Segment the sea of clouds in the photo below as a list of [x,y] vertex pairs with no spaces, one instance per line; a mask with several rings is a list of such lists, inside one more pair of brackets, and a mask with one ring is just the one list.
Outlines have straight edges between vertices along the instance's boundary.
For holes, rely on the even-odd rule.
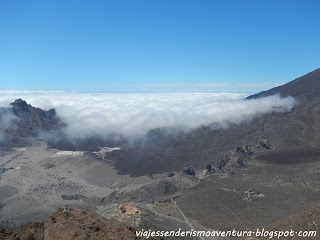
[[[64,130],[68,137],[73,138],[83,138],[95,136],[103,137],[107,137],[114,134],[119,134],[126,137],[135,137],[142,136],[150,129],[166,127],[174,128],[185,131],[189,131],[198,127],[213,124],[217,127],[227,128],[229,124],[239,124],[266,113],[290,111],[296,102],[293,97],[281,98],[277,95],[259,99],[244,100],[249,94],[244,93],[212,92],[171,92],[149,93],[87,93],[65,92],[41,92],[19,91],[0,91],[0,107],[9,107],[9,104],[16,99],[21,98],[33,106],[46,110],[55,108],[59,117],[67,124]],[[10,115],[6,120],[6,125],[10,119]]]

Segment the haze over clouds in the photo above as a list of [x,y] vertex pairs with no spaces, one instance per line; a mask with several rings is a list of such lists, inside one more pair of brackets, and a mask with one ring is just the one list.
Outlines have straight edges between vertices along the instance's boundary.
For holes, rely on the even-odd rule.
[[245,121],[250,121],[252,118],[262,114],[277,111],[289,111],[294,105],[296,101],[292,97],[285,98],[281,98],[277,95],[261,99],[251,100],[243,100],[249,94],[238,93],[196,92],[134,93],[86,93],[64,92],[34,92],[26,91],[20,92],[2,91],[0,94],[0,106],[7,106],[17,98],[22,98],[32,105],[47,110],[55,108],[59,117],[67,124],[65,132],[70,138],[82,138],[94,136],[106,137],[111,134],[119,134],[128,137],[142,136],[150,129],[162,127],[171,127],[187,131],[204,125],[206,126],[214,122],[218,127],[225,128],[231,123],[238,124]]

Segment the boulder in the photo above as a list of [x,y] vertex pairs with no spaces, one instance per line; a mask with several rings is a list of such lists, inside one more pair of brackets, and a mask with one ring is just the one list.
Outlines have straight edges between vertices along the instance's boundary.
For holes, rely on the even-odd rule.
[[269,142],[267,139],[263,139],[261,140],[260,140],[257,146],[257,148],[261,148],[268,149],[268,150],[273,148],[273,147]]
[[195,171],[193,167],[189,166],[187,167],[185,167],[183,171],[183,173],[187,174],[188,175],[195,175]]

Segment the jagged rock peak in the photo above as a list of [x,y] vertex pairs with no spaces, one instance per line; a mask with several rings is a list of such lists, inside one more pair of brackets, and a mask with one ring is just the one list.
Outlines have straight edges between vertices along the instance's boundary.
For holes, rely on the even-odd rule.
[[39,128],[43,130],[52,130],[57,129],[62,126],[61,120],[56,116],[56,112],[54,108],[48,111],[43,110],[32,106],[25,101],[21,99],[18,99],[11,103],[12,107],[13,105],[12,109],[13,113],[22,120],[23,120],[23,124],[21,124],[21,128],[22,127],[30,129],[34,129]]
[[21,105],[19,106],[25,106],[29,105],[25,102],[27,101],[25,101],[20,98],[21,99],[17,99],[12,103],[10,104],[12,105],[17,106]]
[[53,115],[56,115],[56,110],[54,109],[50,109],[49,111],[45,111],[39,108],[36,108],[27,103],[26,101],[20,98],[21,99],[16,99],[15,101],[10,104],[13,106],[15,107],[13,108],[18,108],[24,111],[30,111],[30,109],[34,109],[40,111],[47,112]]

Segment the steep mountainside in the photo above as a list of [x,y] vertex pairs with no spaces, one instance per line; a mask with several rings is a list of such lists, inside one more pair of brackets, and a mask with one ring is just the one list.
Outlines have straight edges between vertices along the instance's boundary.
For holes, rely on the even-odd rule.
[[263,140],[267,140],[275,148],[271,149],[260,149],[250,158],[256,158],[266,161],[274,161],[275,164],[289,164],[295,162],[304,162],[315,161],[320,153],[320,133],[318,130],[320,127],[320,69],[317,70],[280,87],[248,97],[248,101],[253,98],[262,97],[274,94],[280,94],[283,96],[292,96],[297,99],[297,103],[292,112],[266,114],[263,116],[255,119],[249,123],[244,123],[240,125],[233,125],[226,129],[215,130],[208,127],[199,128],[190,133],[170,134],[165,134],[161,135],[161,131],[155,131],[149,135],[145,142],[133,147],[123,147],[121,151],[113,152],[107,157],[115,161],[115,166],[119,169],[120,173],[130,173],[135,176],[158,173],[169,171],[181,171],[185,165],[191,165],[198,169],[203,169],[208,163],[218,168],[223,158],[236,146],[240,144],[255,145]]
[[320,68],[309,73],[290,82],[282,86],[276,87],[271,89],[267,91],[260,92],[260,93],[249,96],[247,99],[252,99],[257,98],[264,97],[276,94],[280,94],[282,97],[291,96],[295,97],[296,98],[304,98],[310,96],[319,94],[320,84]]

